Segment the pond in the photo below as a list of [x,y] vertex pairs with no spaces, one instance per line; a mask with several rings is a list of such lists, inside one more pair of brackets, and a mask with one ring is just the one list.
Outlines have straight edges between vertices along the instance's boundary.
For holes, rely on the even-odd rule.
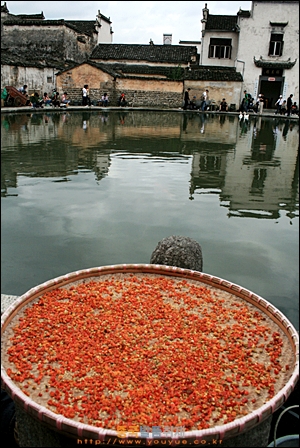
[[45,111],[37,113],[1,114],[1,184],[2,218],[1,222],[2,242],[1,293],[19,295],[47,280],[73,271],[96,266],[129,263],[149,263],[152,252],[162,238],[172,235],[190,236],[201,244],[204,258],[203,271],[238,284],[267,299],[282,311],[298,329],[299,297],[299,213],[298,152],[299,124],[293,120],[252,116],[248,122],[240,122],[237,116],[177,112],[107,111],[49,112]]

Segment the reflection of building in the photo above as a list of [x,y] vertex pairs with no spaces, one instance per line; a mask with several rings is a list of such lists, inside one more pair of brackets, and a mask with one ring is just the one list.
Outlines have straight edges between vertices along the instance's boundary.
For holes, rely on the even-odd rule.
[[[242,139],[237,139],[235,154],[229,154],[226,163],[226,175],[221,197],[222,201],[229,201],[230,215],[247,216],[255,215],[257,217],[272,218],[279,217],[279,209],[291,210],[295,211],[297,202],[294,192],[295,176],[297,177],[298,143],[298,132],[293,128],[286,136],[286,141],[283,135],[284,122],[279,123],[279,125],[275,130],[272,120],[263,120],[261,125],[265,135],[260,140],[267,142],[264,146],[261,141],[257,148],[254,129],[256,122],[251,122],[250,132]],[[259,151],[263,151],[263,155],[259,155]],[[248,148],[245,152],[245,142]]]
[[[74,116],[75,120],[75,129],[79,129],[79,134],[76,141],[72,142],[70,128],[64,126],[65,115],[59,114],[50,114],[46,123],[44,119],[46,115],[39,114],[2,116],[2,138],[6,143],[2,145],[1,156],[1,195],[7,196],[7,188],[16,188],[18,184],[18,176],[23,175],[30,177],[50,177],[57,178],[57,181],[66,181],[71,177],[78,174],[79,170],[89,170],[94,172],[98,181],[108,174],[110,163],[110,151],[91,151],[90,148],[95,147],[101,142],[101,133],[99,127],[94,127],[94,132],[91,133],[89,151],[86,145],[81,145],[82,142],[86,142],[86,136],[81,125],[82,118]],[[14,150],[14,158],[10,157]]]
[[190,195],[192,196],[198,190],[208,192],[221,193],[224,184],[226,172],[226,158],[227,152],[223,151],[223,153],[219,151],[215,148],[210,150],[208,148],[193,155],[192,170],[192,175],[190,189]]
[[[194,197],[198,194],[208,193],[219,194],[221,205],[228,208],[230,216],[278,217],[280,210],[287,210],[290,217],[296,211],[299,193],[298,180],[298,124],[291,120],[273,119],[258,117],[251,118],[246,132],[242,132],[237,117],[226,116],[221,124],[217,116],[205,114],[181,114],[137,112],[127,114],[120,112],[108,114],[87,112],[71,114],[51,113],[47,122],[43,121],[44,114],[20,115],[2,115],[2,149],[1,180],[2,194],[6,195],[7,187],[17,187],[18,175],[25,175],[31,177],[53,177],[55,181],[67,181],[79,173],[93,172],[97,181],[109,175],[114,158],[120,156],[138,157],[155,160],[179,160],[185,164],[191,164],[190,196]],[[83,129],[82,122],[87,121],[87,128]],[[185,115],[189,117],[186,123],[183,122]],[[205,132],[201,133],[204,121]],[[37,115],[41,121],[37,122]]]
[[[194,144],[190,189],[190,195],[205,193],[219,193],[222,205],[229,208],[229,216],[249,216],[275,218],[279,216],[279,210],[284,209],[292,213],[297,209],[298,195],[298,131],[293,128],[293,124],[289,122],[289,131],[285,134],[286,120],[277,121],[257,118],[250,121],[248,133],[240,133],[237,118],[234,124],[231,123],[231,136],[235,133],[234,144],[220,133],[220,125],[218,133],[213,132],[213,121],[208,120],[206,127],[208,131],[205,135],[205,140],[202,141],[198,134],[197,146]],[[182,140],[193,139],[193,131],[190,136],[183,133]],[[225,122],[221,129],[230,123],[227,116]],[[218,137],[219,143],[215,144]]]

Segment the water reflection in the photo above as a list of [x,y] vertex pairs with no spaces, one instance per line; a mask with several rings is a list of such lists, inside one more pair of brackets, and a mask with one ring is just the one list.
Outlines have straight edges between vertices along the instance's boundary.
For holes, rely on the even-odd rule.
[[59,181],[68,181],[82,170],[89,170],[95,173],[95,180],[99,181],[108,174],[113,157],[122,152],[160,159],[180,159],[187,164],[191,158],[191,177],[186,181],[190,199],[208,191],[219,194],[221,205],[228,208],[228,216],[252,216],[277,219],[281,210],[287,210],[293,217],[298,209],[298,124],[289,120],[269,119],[254,116],[249,120],[238,121],[237,117],[222,115],[214,116],[206,114],[181,114],[133,112],[124,110],[115,113],[86,111],[82,113],[54,113],[14,115],[2,115],[2,149],[1,192],[4,197],[13,192],[7,190],[17,186],[18,176],[41,177],[57,177]]
[[49,112],[43,109],[43,113],[1,115],[2,130],[1,134],[2,254],[1,286],[3,294],[21,294],[32,287],[49,279],[76,270],[94,266],[124,263],[148,263],[152,252],[158,241],[169,235],[186,235],[200,242],[204,251],[204,271],[244,286],[271,301],[298,327],[297,318],[299,308],[298,293],[298,208],[299,194],[298,121],[253,116],[246,122],[239,121],[236,116],[189,113],[119,111]]

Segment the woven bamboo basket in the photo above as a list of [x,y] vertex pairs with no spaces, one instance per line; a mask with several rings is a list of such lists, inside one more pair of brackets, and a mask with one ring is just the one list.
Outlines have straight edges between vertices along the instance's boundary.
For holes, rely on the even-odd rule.
[[[295,361],[290,378],[283,388],[271,399],[258,409],[241,418],[237,419],[230,423],[202,430],[186,431],[183,438],[175,438],[167,444],[182,446],[189,444],[208,444],[214,441],[219,441],[222,446],[266,446],[262,444],[258,445],[257,439],[253,445],[248,442],[244,445],[240,437],[267,422],[271,421],[272,414],[285,402],[294,389],[299,377],[298,367],[299,363],[299,338],[297,332],[289,320],[276,308],[272,304],[261,297],[246,289],[223,279],[199,272],[174,267],[146,264],[126,264],[100,267],[77,271],[48,281],[31,289],[19,298],[6,311],[2,316],[2,338],[11,320],[25,307],[29,306],[31,302],[48,291],[83,280],[91,280],[106,275],[113,275],[117,273],[150,274],[171,277],[183,278],[201,282],[232,294],[255,306],[259,310],[270,318],[286,334],[295,357]],[[1,366],[2,385],[15,402],[18,412],[33,422],[32,434],[37,425],[41,427],[41,434],[47,438],[47,431],[53,435],[62,435],[76,441],[92,440],[96,444],[107,443],[118,435],[116,431],[84,424],[57,414],[40,405],[24,394],[8,375],[4,366]],[[48,438],[44,443],[41,438],[37,441],[23,442],[23,446],[51,446]],[[65,442],[56,442],[55,446],[64,446]],[[160,445],[159,440],[155,440],[155,444]]]

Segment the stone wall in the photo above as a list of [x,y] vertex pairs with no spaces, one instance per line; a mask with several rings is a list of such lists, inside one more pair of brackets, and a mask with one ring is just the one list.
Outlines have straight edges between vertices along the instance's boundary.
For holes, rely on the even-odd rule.
[[90,90],[90,98],[96,104],[101,98],[104,93],[108,93],[111,106],[116,106],[121,93],[124,93],[129,104],[136,107],[143,106],[161,107],[172,108],[181,106],[183,94],[183,81],[173,81],[157,79],[135,78],[119,78],[115,79],[107,73],[89,64],[81,64],[81,65],[69,70],[63,72],[57,75],[57,87],[60,94],[66,90],[72,102],[82,103],[82,87],[88,83]]
[[41,68],[31,67],[15,66],[5,65],[1,67],[1,90],[5,85],[10,85],[18,88],[26,84],[28,87],[29,93],[36,91],[40,93],[47,92],[51,92],[55,87],[56,79],[55,74],[56,70],[54,68],[50,67]]
[[60,61],[60,63],[66,60],[71,60],[80,63],[88,57],[96,44],[92,37],[84,35],[84,42],[80,42],[77,38],[79,34],[75,31],[62,24],[48,26],[44,25],[8,25],[4,23],[3,28],[3,33],[1,37],[1,48],[8,48],[13,56],[21,58],[26,54],[26,61],[43,61],[50,63],[53,67],[53,61]]
[[196,100],[200,100],[203,93],[207,88],[209,91],[208,98],[215,104],[219,105],[223,98],[225,98],[228,105],[234,104],[238,110],[240,103],[240,99],[242,87],[242,82],[238,81],[200,81],[185,81],[185,88],[190,88],[190,96],[191,100],[196,95]]
[[[182,101],[182,93],[166,92],[158,92],[146,90],[131,90],[125,89],[121,90],[111,89],[100,89],[90,88],[90,98],[93,104],[97,105],[98,100],[100,100],[104,92],[108,93],[110,106],[118,106],[118,99],[123,92],[130,106],[137,107],[147,106],[151,107],[174,108],[181,107]],[[66,89],[58,88],[60,95],[65,91],[67,91],[71,104],[80,105],[82,102],[82,88],[72,87]]]

